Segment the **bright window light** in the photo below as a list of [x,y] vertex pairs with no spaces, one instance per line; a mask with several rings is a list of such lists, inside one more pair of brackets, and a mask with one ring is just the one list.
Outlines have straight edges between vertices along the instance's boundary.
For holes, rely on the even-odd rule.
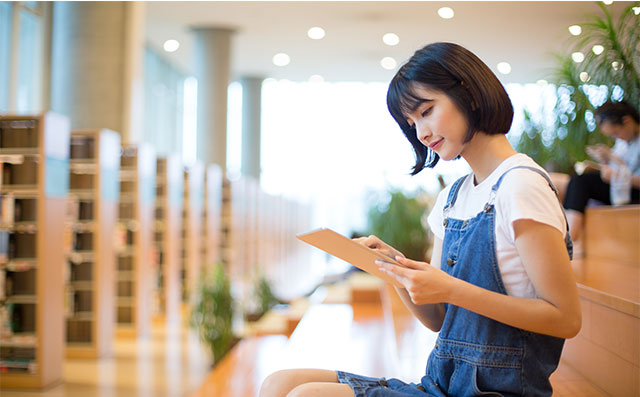
[[383,41],[386,45],[393,46],[399,44],[399,36],[394,33],[386,33],[383,37]]
[[325,32],[323,28],[319,27],[313,27],[309,29],[307,33],[308,37],[315,40],[319,40],[325,37]]
[[180,44],[177,40],[173,39],[169,39],[164,42],[163,47],[165,51],[170,53],[174,52],[178,50],[180,46]]
[[571,54],[571,56],[572,60],[577,63],[580,63],[584,61],[584,54],[581,52],[575,52]]
[[580,35],[582,31],[581,27],[578,25],[572,25],[568,27],[569,32],[573,35],[576,36]]

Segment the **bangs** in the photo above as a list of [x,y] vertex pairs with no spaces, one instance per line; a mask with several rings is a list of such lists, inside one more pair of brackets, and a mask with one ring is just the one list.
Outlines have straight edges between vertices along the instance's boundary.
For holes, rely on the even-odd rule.
[[414,93],[416,82],[405,78],[399,73],[391,82],[387,94],[387,105],[390,112],[395,121],[400,125],[401,129],[406,130],[411,129],[407,121],[407,115],[410,114],[425,100]]

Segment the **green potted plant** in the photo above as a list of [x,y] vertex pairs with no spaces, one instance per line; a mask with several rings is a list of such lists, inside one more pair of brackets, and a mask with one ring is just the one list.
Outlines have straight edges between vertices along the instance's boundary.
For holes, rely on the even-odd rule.
[[197,330],[201,339],[209,348],[213,357],[214,363],[217,363],[232,346],[234,339],[232,327],[233,313],[233,300],[230,288],[230,282],[224,268],[221,264],[216,264],[204,274],[196,294],[190,321],[191,326]]
[[423,220],[428,208],[427,200],[425,200],[425,195],[422,191],[412,194],[407,194],[397,189],[390,189],[384,199],[375,201],[368,211],[368,234],[373,234],[403,253],[406,257],[417,260],[425,260],[431,244],[428,233],[423,224]]
[[[581,35],[572,37],[566,54],[556,56],[557,67],[553,72],[553,82],[558,87],[556,93],[557,99],[554,111],[555,121],[550,128],[535,123],[529,113],[525,110],[525,127],[516,146],[517,150],[527,154],[540,164],[552,171],[571,173],[575,162],[584,160],[588,157],[585,151],[586,146],[598,143],[612,143],[610,139],[601,134],[596,126],[593,114],[594,106],[589,99],[587,92],[592,87],[606,87],[606,97],[602,100],[625,100],[637,107],[640,105],[640,73],[637,54],[637,49],[640,44],[640,30],[637,16],[634,10],[640,3],[634,2],[624,9],[616,19],[605,5],[598,3],[603,16],[592,16],[590,21],[580,24],[582,31]],[[584,61],[576,63],[570,54],[578,52],[584,54]]]
[[254,304],[246,314],[245,317],[247,321],[257,321],[268,311],[280,302],[273,292],[270,282],[262,272],[259,272],[254,280],[253,297]]

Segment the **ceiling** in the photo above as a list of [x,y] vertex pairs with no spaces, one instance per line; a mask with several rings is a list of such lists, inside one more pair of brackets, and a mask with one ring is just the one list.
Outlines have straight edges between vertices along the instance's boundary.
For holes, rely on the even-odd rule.
[[[255,2],[236,1],[180,2],[146,2],[146,29],[148,42],[159,50],[166,39],[177,39],[181,44],[177,52],[164,54],[185,73],[192,73],[193,27],[211,26],[234,29],[232,41],[232,80],[245,76],[307,81],[311,75],[320,75],[327,81],[388,82],[395,72],[380,67],[380,59],[389,56],[395,58],[400,66],[417,49],[433,41],[449,41],[458,43],[473,51],[496,72],[498,62],[506,61],[512,65],[511,74],[499,76],[503,83],[527,83],[549,78],[549,72],[554,67],[553,53],[567,53],[568,26],[589,20],[591,15],[602,13],[594,2],[460,2],[393,1],[359,2],[350,1],[318,2],[265,1]],[[285,52],[292,58],[290,64],[283,67],[272,65],[273,54]],[[313,26],[320,26],[327,32],[323,40],[308,39],[306,31]],[[400,36],[400,43],[393,47],[385,45],[380,38],[390,31]],[[454,19],[444,20],[436,12],[443,6],[451,7],[455,13]],[[609,6],[616,14],[629,3],[616,2]]]

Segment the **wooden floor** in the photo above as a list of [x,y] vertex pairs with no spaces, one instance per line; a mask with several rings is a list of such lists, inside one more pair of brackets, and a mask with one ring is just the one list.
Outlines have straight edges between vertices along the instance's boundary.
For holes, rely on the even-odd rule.
[[[385,319],[385,310],[399,303],[387,296],[381,304],[346,304],[348,297],[345,293],[343,297],[327,296],[319,303],[311,305],[291,336],[276,335],[248,338],[243,340],[211,371],[209,355],[193,333],[186,328],[169,331],[159,325],[154,326],[152,336],[148,340],[116,339],[114,356],[95,360],[66,359],[64,363],[64,383],[40,392],[2,391],[2,397],[46,396],[51,397],[171,396],[208,397],[217,396],[256,397],[262,382],[269,374],[279,369],[307,367],[344,370],[374,376],[396,377],[418,383],[424,372],[427,357],[435,342],[436,334],[428,330],[411,317],[397,313],[394,320]],[[584,396],[589,397],[603,397],[608,396],[569,368],[563,364],[552,377],[556,397]]]
[[186,327],[168,330],[161,324],[154,324],[150,338],[139,340],[128,338],[116,338],[114,345],[114,355],[99,359],[65,359],[64,364],[64,382],[39,392],[3,390],[0,393],[1,397],[90,397],[95,396],[104,397],[163,396],[172,397],[187,396],[200,387],[211,369],[211,361],[207,352],[193,332]]
[[[200,388],[190,397],[223,396],[256,397],[262,382],[270,373],[280,369],[293,368],[318,368],[348,371],[376,377],[396,377],[406,381],[419,382],[424,373],[427,358],[435,342],[436,334],[428,330],[406,312],[397,311],[392,322],[385,316],[385,311],[393,306],[396,310],[398,301],[388,294],[381,304],[348,304],[340,303],[312,305],[290,338],[283,336],[264,336],[245,339],[217,365]],[[551,377],[555,397],[604,397],[610,396],[585,379],[564,362]]]

